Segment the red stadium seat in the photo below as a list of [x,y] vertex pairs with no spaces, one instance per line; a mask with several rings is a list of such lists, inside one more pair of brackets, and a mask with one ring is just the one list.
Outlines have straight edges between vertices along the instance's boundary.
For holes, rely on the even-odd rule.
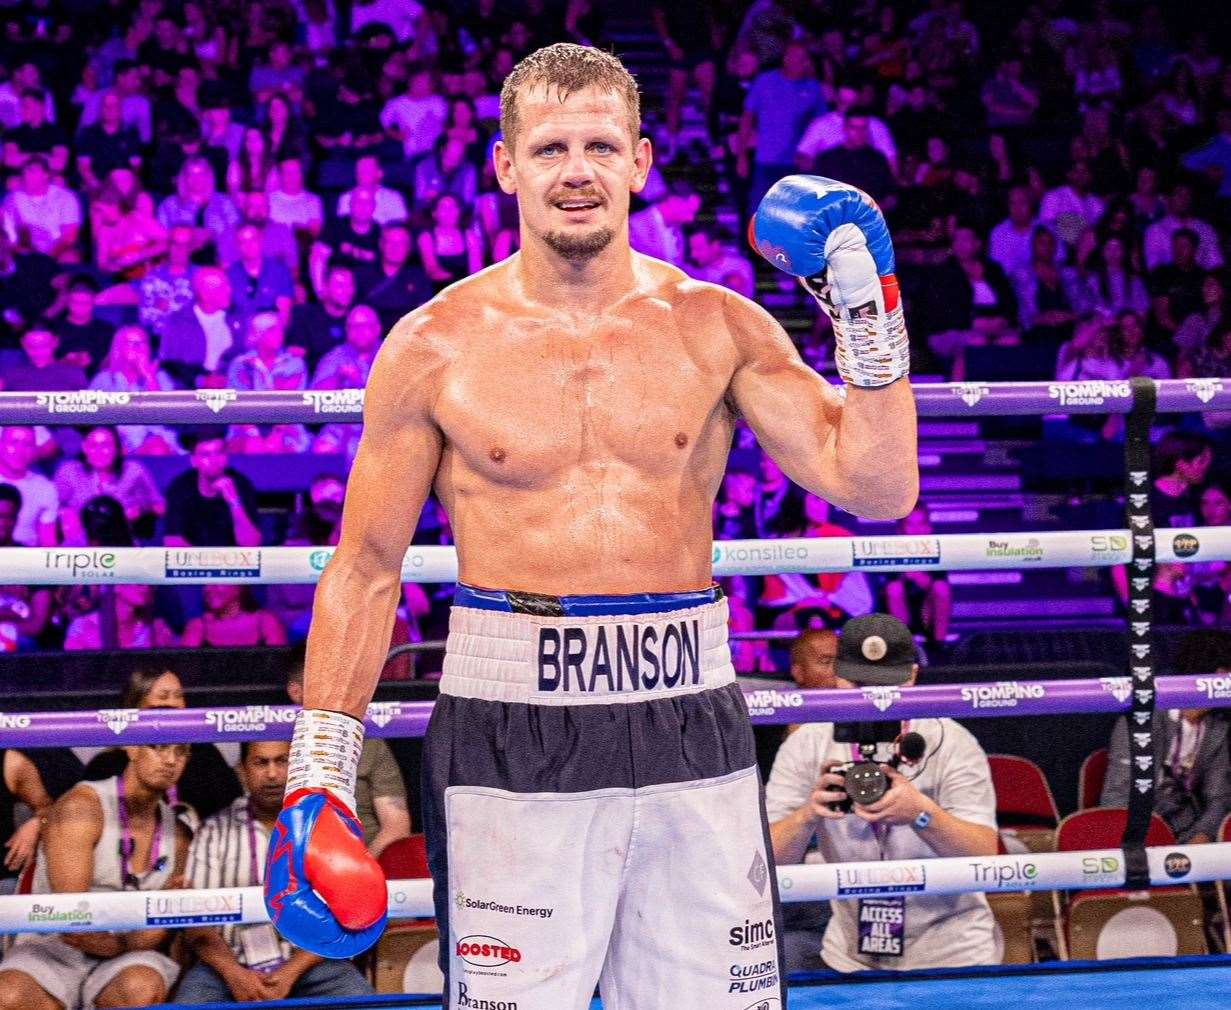
[[1078,810],[1085,810],[1099,805],[1108,766],[1109,750],[1104,748],[1090,754],[1082,763],[1079,774],[1078,793]]
[[[1133,891],[1121,889],[1084,890],[1067,895],[1052,891],[1056,932],[1061,960],[1099,960],[1133,956],[1207,954],[1202,901],[1194,885]],[[1075,813],[1061,820],[1056,832],[1056,851],[1119,848],[1127,818],[1125,808],[1096,807]],[[1154,813],[1146,835],[1146,846],[1165,846],[1176,842],[1171,828]]]
[[381,852],[378,861],[388,879],[422,879],[430,876],[427,860],[424,834],[415,834],[392,842]]
[[[370,980],[380,993],[438,992],[444,981],[437,965],[438,935],[434,919],[423,919],[390,923],[377,945],[370,963]],[[424,835],[418,834],[390,842],[377,859],[388,879],[424,879],[430,877]]]
[[988,756],[992,779],[996,795],[996,812],[999,829],[1005,835],[1019,840],[1025,848],[1031,851],[1052,851],[1055,827],[1059,821],[1059,812],[1045,775],[1037,764],[1027,759],[1010,755],[993,754]]
[[[1224,952],[1231,952],[1231,918],[1226,881],[1219,881],[1214,884],[1222,919]],[[1217,841],[1222,842],[1231,842],[1231,813],[1223,821],[1218,832]]]

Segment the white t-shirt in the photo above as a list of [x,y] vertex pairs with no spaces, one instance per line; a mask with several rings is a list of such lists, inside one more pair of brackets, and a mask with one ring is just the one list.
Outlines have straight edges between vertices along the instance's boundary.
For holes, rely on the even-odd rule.
[[23,477],[16,480],[0,475],[0,483],[9,484],[17,488],[22,496],[22,505],[16,521],[13,537],[17,543],[29,546],[39,546],[38,532],[41,525],[55,523],[58,517],[59,505],[58,493],[52,481],[38,473],[28,473]]
[[[797,153],[814,159],[822,153],[843,144],[845,136],[844,113],[834,110],[815,118],[805,130],[796,148]],[[891,168],[896,171],[897,161],[896,145],[888,126],[878,117],[869,115],[869,145],[884,155]]]
[[1024,231],[1019,231],[1009,219],[1004,219],[990,231],[988,243],[988,256],[1001,266],[1007,277],[1013,278],[1018,272],[1028,268],[1031,263],[1033,234],[1037,221],[1032,221]]
[[423,98],[411,98],[405,94],[389,100],[382,109],[379,120],[386,131],[396,125],[403,138],[405,156],[411,159],[431,150],[447,119],[448,108],[444,98],[439,95],[433,95]]
[[354,35],[365,25],[371,23],[379,23],[388,26],[396,37],[399,44],[404,44],[412,38],[416,23],[423,11],[423,6],[415,0],[373,0],[369,3],[355,3],[351,10],[351,30]]
[[322,222],[324,216],[322,199],[318,196],[305,190],[297,194],[288,194],[276,188],[269,194],[270,220],[292,227],[307,227],[313,222]]
[[[378,225],[382,226],[395,221],[406,221],[409,216],[405,200],[399,191],[382,186],[377,188],[374,195],[374,211],[373,218]],[[350,213],[351,190],[341,194],[338,199],[336,211],[338,217],[347,217]]]
[[1146,269],[1152,270],[1159,266],[1173,262],[1171,241],[1174,232],[1182,227],[1191,229],[1198,235],[1197,263],[1203,270],[1214,270],[1221,266],[1223,261],[1217,234],[1209,224],[1197,218],[1178,219],[1169,214],[1146,228],[1143,241],[1143,251]]
[[[904,954],[900,957],[880,958],[858,953],[858,899],[832,900],[833,914],[825,931],[821,953],[827,965],[846,973],[867,968],[902,969],[960,966],[997,963],[999,954],[993,914],[983,893],[955,895],[913,895],[905,897]],[[959,819],[996,829],[995,798],[987,756],[970,732],[950,718],[912,721],[909,729],[922,735],[928,747],[918,768],[903,767],[903,772],[922,793]],[[832,723],[806,724],[786,738],[779,750],[765,791],[769,822],[782,820],[807,802],[825,760],[852,761],[852,745],[835,743]],[[840,820],[821,820],[817,827],[815,840],[821,861],[826,863],[934,858],[937,854],[912,826],[890,826],[879,843],[871,825],[852,814]]]
[[19,228],[28,229],[35,250],[47,254],[59,240],[65,227],[79,226],[82,220],[80,203],[75,194],[63,187],[52,184],[42,196],[35,197],[15,189],[4,199],[3,212],[4,226],[11,242],[17,242]]
[[218,366],[219,360],[233,344],[233,335],[227,321],[225,310],[219,310],[212,313],[205,313],[197,305],[192,308],[205,333],[206,345],[203,366],[207,371],[214,371]]

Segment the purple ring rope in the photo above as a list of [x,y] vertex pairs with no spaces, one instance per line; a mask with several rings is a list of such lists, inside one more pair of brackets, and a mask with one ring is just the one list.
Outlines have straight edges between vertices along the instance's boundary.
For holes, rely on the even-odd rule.
[[[908,688],[865,688],[857,690],[800,690],[784,685],[780,688],[744,687],[753,723],[770,724],[934,717],[965,718],[1125,712],[1129,707],[1133,688],[1130,677],[931,685]],[[59,747],[291,739],[296,705],[252,705],[209,708],[0,713],[0,747]],[[1212,674],[1162,677],[1156,680],[1159,708],[1231,707],[1231,676]],[[434,703],[422,702],[375,702],[369,709],[365,729],[373,737],[422,737]]]
[[[182,391],[110,392],[88,390],[46,393],[0,392],[0,424],[236,424],[362,422],[364,390],[242,392],[226,389]],[[1036,382],[915,384],[914,391],[920,417],[1066,414],[1126,414],[1132,401],[1129,382],[1096,380],[1085,382]],[[1213,378],[1157,381],[1159,413],[1231,410],[1231,380]]]

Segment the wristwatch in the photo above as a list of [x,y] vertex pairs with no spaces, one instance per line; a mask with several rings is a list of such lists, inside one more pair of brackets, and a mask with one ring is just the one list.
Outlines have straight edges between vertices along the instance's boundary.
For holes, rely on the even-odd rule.
[[927,828],[930,824],[932,820],[932,815],[928,811],[924,810],[913,820],[913,825],[916,830],[922,830]]

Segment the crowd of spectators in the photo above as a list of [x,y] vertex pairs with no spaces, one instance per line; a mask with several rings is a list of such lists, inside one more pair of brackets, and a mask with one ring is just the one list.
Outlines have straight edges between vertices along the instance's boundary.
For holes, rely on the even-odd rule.
[[[659,48],[644,74],[646,124],[658,161],[629,221],[633,247],[804,318],[792,331],[812,365],[833,372],[826,320],[736,239],[760,197],[781,175],[800,170],[839,177],[876,197],[890,219],[918,371],[958,379],[1120,380],[1134,375],[1231,378],[1231,284],[1222,269],[1231,215],[1231,65],[1199,17],[1182,23],[1159,4],[1024,2],[990,7],[953,0],[841,4],[818,0],[654,4],[647,19],[600,0],[471,0],[455,3],[307,0],[231,2],[35,0],[0,9],[0,384],[5,390],[338,389],[362,387],[384,334],[400,316],[452,282],[517,250],[517,201],[497,188],[490,165],[502,79],[522,55],[552,40]],[[289,522],[272,522],[258,509],[262,487],[227,462],[249,455],[328,455],[341,490],[358,425],[235,425],[214,432],[133,424],[88,430],[7,427],[0,439],[0,494],[0,542],[38,546],[143,543],[183,546],[332,542],[337,503],[302,493]],[[176,600],[133,587],[110,596],[8,587],[0,595],[0,648],[277,643],[302,637],[311,603],[293,589]],[[944,575],[882,579],[852,575],[727,580],[736,628],[833,626],[876,607],[894,612],[931,643],[949,638],[953,602]],[[847,536],[854,524],[793,486],[741,428],[715,513],[716,536]],[[434,637],[449,587],[408,588],[395,638]],[[1050,436],[1090,442],[1120,438],[1118,419],[1082,417],[1048,428]],[[1191,483],[1206,521],[1227,513],[1228,494],[1216,474]],[[1192,614],[1217,622],[1228,576],[1221,570],[1197,573],[1209,590]],[[429,501],[418,540],[449,543],[448,519]],[[742,671],[768,670],[783,658],[752,644],[738,651]],[[167,485],[146,465],[153,456],[182,457],[183,472]],[[1163,592],[1201,595],[1190,571],[1178,570]],[[902,534],[931,535],[926,505],[902,522]],[[1225,417],[1207,416],[1215,438]]]

